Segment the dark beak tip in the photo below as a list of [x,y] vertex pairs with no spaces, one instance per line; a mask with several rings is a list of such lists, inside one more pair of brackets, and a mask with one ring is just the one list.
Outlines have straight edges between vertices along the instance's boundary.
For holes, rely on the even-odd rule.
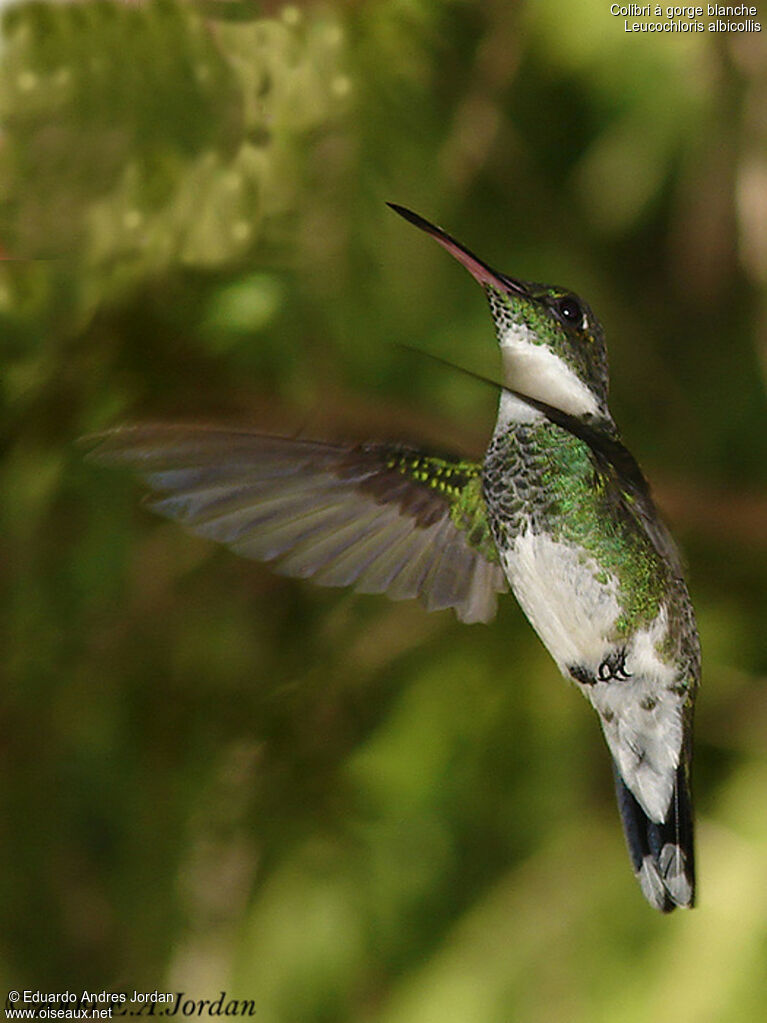
[[388,202],[385,204],[403,218],[417,227],[430,233],[440,232],[442,230],[430,223],[418,214],[408,208],[396,203]]
[[396,203],[387,202],[387,206],[411,223],[431,236],[456,259],[482,286],[505,287],[513,283],[512,279],[500,274],[442,229],[426,220],[418,214]]

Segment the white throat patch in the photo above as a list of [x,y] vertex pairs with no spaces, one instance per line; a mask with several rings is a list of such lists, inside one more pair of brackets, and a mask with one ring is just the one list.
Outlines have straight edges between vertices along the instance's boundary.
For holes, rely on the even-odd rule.
[[499,340],[503,361],[504,381],[508,387],[540,400],[571,415],[580,416],[587,414],[600,415],[600,410],[594,397],[588,388],[565,362],[544,345],[534,342],[531,330],[525,324],[512,324],[504,331]]

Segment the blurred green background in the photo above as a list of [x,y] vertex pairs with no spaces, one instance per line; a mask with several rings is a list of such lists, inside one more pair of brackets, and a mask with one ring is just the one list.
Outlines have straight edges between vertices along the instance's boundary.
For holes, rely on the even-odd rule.
[[[409,0],[293,5],[216,1],[4,5],[0,38],[0,247],[0,316],[2,431],[0,824],[0,980],[5,988],[163,990],[254,999],[259,1023],[758,1020],[767,998],[767,437],[763,380],[767,366],[767,54],[762,35],[629,35],[601,1]],[[493,389],[395,347],[410,344],[497,376],[495,340],[481,291],[439,248],[389,212],[384,201],[402,202],[438,222],[503,271],[574,287],[605,322],[612,357],[612,407],[685,551],[705,652],[694,772],[699,825],[700,908],[664,919],[646,906],[630,873],[597,720],[557,672],[510,597],[492,626],[460,626],[451,615],[281,579],[147,514],[132,480],[85,463],[76,438],[111,425],[150,418],[230,422],[330,439],[406,438],[479,454],[495,419]]]

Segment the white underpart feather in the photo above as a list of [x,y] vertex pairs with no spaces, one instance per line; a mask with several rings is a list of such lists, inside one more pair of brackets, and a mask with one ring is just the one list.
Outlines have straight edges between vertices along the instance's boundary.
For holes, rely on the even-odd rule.
[[[673,790],[683,737],[682,710],[684,697],[668,690],[675,680],[675,669],[661,660],[656,650],[666,635],[668,624],[666,610],[664,606],[650,627],[636,632],[627,646],[625,670],[631,677],[625,681],[593,686],[589,698],[600,714],[604,733],[624,780],[650,818],[658,823],[665,819]],[[604,720],[612,714],[612,721]]]
[[[631,677],[578,686],[600,715],[605,737],[626,784],[650,818],[658,823],[666,818],[682,744],[682,698],[667,689],[675,680],[674,668],[661,661],[656,649],[667,633],[667,614],[664,607],[650,627],[640,630],[626,640],[625,672]],[[563,673],[570,678],[568,669],[576,665],[598,680],[600,664],[617,649],[615,626],[621,610],[617,579],[610,574],[605,578],[596,561],[574,547],[529,530],[518,537],[503,559],[503,566],[511,586],[524,612]]]
[[571,666],[599,664],[620,611],[617,580],[613,577],[605,584],[597,580],[600,569],[596,561],[576,548],[529,530],[517,538],[512,549],[503,559],[507,577],[524,612],[563,673]]
[[543,344],[535,342],[535,335],[527,325],[514,323],[498,336],[503,359],[504,379],[506,385],[522,393],[538,399],[571,415],[599,414],[599,407],[591,391],[562,359]]
[[511,424],[540,422],[546,418],[543,412],[538,410],[509,391],[503,390],[500,396],[498,414],[495,430],[496,435],[505,433]]

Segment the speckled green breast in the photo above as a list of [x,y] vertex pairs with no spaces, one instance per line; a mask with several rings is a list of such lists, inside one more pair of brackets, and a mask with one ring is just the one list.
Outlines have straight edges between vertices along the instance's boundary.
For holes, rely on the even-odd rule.
[[489,447],[484,470],[484,494],[490,511],[495,539],[500,550],[511,550],[517,537],[531,530],[583,551],[584,558],[595,561],[600,581],[617,578],[621,613],[615,628],[624,634],[652,622],[675,588],[673,574],[654,545],[632,505],[632,496],[609,465],[600,465],[589,444],[560,427],[547,423],[518,425],[495,438]]

